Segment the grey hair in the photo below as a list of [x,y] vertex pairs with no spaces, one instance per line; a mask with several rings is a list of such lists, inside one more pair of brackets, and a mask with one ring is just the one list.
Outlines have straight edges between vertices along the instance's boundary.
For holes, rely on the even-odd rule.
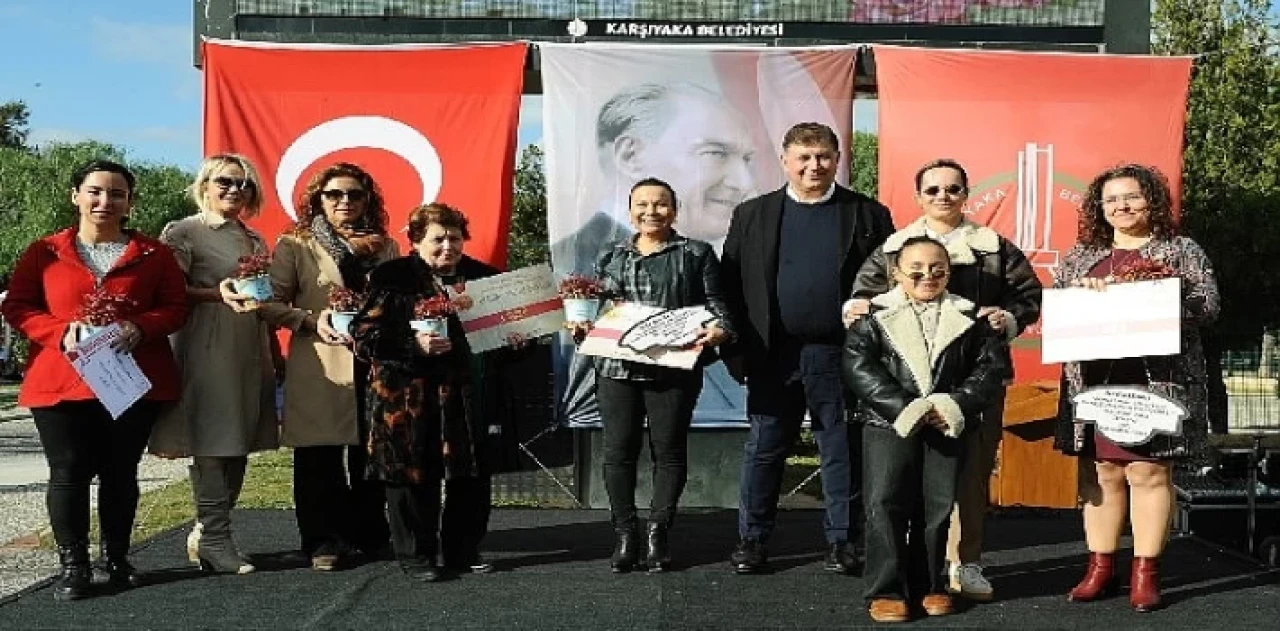
[[701,85],[685,82],[670,83],[646,83],[629,87],[611,97],[600,109],[596,125],[596,136],[597,148],[603,151],[624,134],[646,139],[655,139],[669,122],[674,112],[671,102],[678,96],[687,96],[714,101],[723,101],[723,96]]

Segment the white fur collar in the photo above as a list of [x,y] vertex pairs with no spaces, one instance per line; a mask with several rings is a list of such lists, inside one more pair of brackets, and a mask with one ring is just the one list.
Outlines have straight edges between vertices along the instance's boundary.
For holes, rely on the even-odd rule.
[[891,290],[872,299],[872,304],[882,308],[873,314],[884,330],[890,344],[902,356],[913,376],[921,396],[932,394],[932,370],[944,350],[972,326],[976,321],[965,313],[974,309],[974,302],[945,292],[939,306],[939,316],[931,354],[910,301],[900,285]]
[[[977,224],[965,218],[955,229],[954,234],[945,245],[952,263],[958,265],[970,265],[976,263],[977,256],[974,252],[993,253],[1000,250],[1000,237],[994,230]],[[925,218],[921,217],[889,237],[883,245],[883,251],[887,253],[896,253],[909,238],[926,236]]]

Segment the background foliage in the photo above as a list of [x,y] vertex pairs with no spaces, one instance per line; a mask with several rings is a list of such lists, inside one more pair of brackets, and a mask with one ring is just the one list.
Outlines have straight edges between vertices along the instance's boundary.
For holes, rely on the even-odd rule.
[[1276,25],[1265,0],[1156,0],[1153,17],[1153,47],[1156,54],[1198,55],[1191,86],[1185,137],[1183,210],[1185,231],[1206,249],[1215,266],[1223,297],[1223,315],[1216,330],[1226,347],[1256,346],[1262,332],[1280,326],[1280,281],[1275,272],[1280,256],[1280,62]]
[[[134,207],[129,225],[149,235],[156,236],[166,223],[194,212],[195,204],[184,192],[194,175],[176,166],[130,161],[122,149],[105,143],[89,142],[70,144],[53,144],[35,149],[16,142],[26,138],[26,107],[20,103],[0,104],[0,227],[0,272],[8,274],[16,260],[32,241],[71,225],[75,219],[75,211],[70,201],[71,172],[89,159],[104,158],[126,163],[138,178]],[[19,116],[6,118],[5,113],[17,112]]]

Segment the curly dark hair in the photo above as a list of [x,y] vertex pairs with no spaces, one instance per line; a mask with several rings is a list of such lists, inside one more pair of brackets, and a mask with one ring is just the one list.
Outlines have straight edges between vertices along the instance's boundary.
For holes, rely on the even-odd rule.
[[1173,215],[1173,204],[1171,191],[1167,178],[1157,168],[1131,163],[1109,168],[1094,178],[1087,189],[1079,215],[1077,241],[1081,244],[1102,248],[1111,248],[1115,230],[1105,219],[1102,196],[1103,186],[1112,180],[1131,177],[1139,183],[1140,190],[1148,203],[1148,220],[1154,239],[1170,239],[1177,234],[1177,227]]
[[297,205],[301,213],[291,232],[295,234],[308,234],[313,218],[324,213],[321,197],[321,193],[330,180],[341,177],[349,177],[358,181],[369,196],[367,200],[364,213],[359,220],[359,227],[366,231],[384,235],[388,234],[389,215],[385,209],[383,197],[375,181],[364,169],[352,163],[340,162],[329,166],[318,173],[311,179]]

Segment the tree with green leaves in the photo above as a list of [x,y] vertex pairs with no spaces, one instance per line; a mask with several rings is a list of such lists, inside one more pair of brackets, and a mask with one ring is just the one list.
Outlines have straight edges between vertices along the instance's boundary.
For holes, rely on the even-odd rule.
[[515,174],[515,189],[510,231],[511,235],[508,252],[508,269],[515,269],[539,263],[549,262],[549,239],[548,235],[546,183],[542,148],[536,145],[529,145],[522,152]]
[[878,136],[865,132],[855,132],[852,144],[851,158],[850,189],[876,199],[878,193]]
[[14,101],[0,104],[0,147],[9,148],[20,148],[25,146],[29,130],[29,109],[23,101]]
[[1280,55],[1277,51],[1276,26],[1266,0],[1156,0],[1153,15],[1154,52],[1162,55],[1197,55],[1190,91],[1186,124],[1183,182],[1184,225],[1188,234],[1204,247],[1213,261],[1223,297],[1223,314],[1217,329],[1229,347],[1255,347],[1262,332],[1280,325],[1280,280],[1273,271],[1280,255]]
[[9,273],[17,259],[32,241],[72,225],[75,220],[75,210],[71,203],[71,172],[87,161],[98,158],[113,160],[127,164],[137,177],[134,208],[129,225],[151,236],[156,236],[167,222],[193,213],[196,205],[184,191],[195,175],[173,166],[134,162],[130,163],[121,149],[104,143],[86,142],[73,144],[54,144],[35,150],[0,147],[0,227],[0,272]]

